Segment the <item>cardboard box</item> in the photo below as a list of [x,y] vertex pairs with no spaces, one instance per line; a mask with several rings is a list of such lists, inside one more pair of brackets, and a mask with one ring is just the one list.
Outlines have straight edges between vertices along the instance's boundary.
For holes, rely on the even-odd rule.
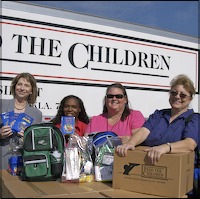
[[[104,195],[105,197],[112,198],[168,198],[166,197],[157,196],[153,195],[140,193],[129,191],[118,189],[110,189],[112,190],[108,190],[100,191],[100,194]],[[182,196],[184,197],[180,197],[183,198],[188,198],[187,195]]]
[[77,185],[83,189],[85,188],[85,190],[91,191],[95,191],[108,190],[112,189],[112,182],[98,182],[94,181],[92,182],[80,183]]
[[21,181],[18,176],[13,176],[5,170],[1,170],[1,189],[0,196],[3,198],[49,198],[47,197],[56,198],[60,198],[58,197],[67,198],[74,198],[79,196],[81,199],[82,197],[89,198],[100,197],[104,198],[106,197],[102,195],[98,192],[101,190],[107,190],[112,189],[112,183],[110,182],[103,183],[101,182],[95,182],[73,183],[65,182],[67,183],[62,183],[58,181],[35,182]]
[[126,157],[121,157],[114,153],[113,176],[113,182],[112,187],[115,189],[119,189],[136,192],[167,197],[179,198],[191,191],[193,187],[194,160],[194,152],[189,153],[171,154],[163,154],[157,164],[155,165],[150,164],[145,152],[141,149],[145,148],[140,147],[135,149],[134,151],[129,150]]
[[41,197],[44,198],[107,198],[107,197],[103,195],[98,192],[85,192],[87,193],[83,193],[67,194],[55,195]]
[[6,169],[4,170],[0,170],[0,180],[3,182],[8,181],[12,181],[17,180],[18,181],[19,180],[19,176],[11,175]]
[[19,180],[19,177],[18,176],[14,176],[10,174],[7,170],[0,170],[0,198],[7,198],[8,194],[9,196],[10,194],[5,185],[5,182],[9,181],[13,181],[17,180],[15,181]]

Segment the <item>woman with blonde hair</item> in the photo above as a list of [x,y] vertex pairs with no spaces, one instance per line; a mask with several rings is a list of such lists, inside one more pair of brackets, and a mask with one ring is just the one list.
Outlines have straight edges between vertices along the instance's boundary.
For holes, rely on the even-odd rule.
[[[153,165],[159,160],[162,154],[170,153],[174,153],[189,152],[194,151],[197,146],[198,140],[199,127],[198,114],[194,114],[194,110],[188,108],[195,94],[195,90],[193,82],[185,75],[179,75],[171,80],[169,95],[169,101],[171,108],[159,110],[155,110],[144,124],[141,129],[136,132],[127,143],[119,146],[118,145],[116,150],[118,154],[122,156],[126,156],[129,149],[134,150],[136,146],[140,145],[147,146],[145,150]],[[190,121],[186,124],[185,122],[188,117],[191,117]]]
[[[1,114],[4,113],[13,111],[16,116],[21,113],[24,113],[30,116],[33,120],[32,124],[34,124],[42,122],[42,112],[37,108],[34,105],[36,101],[37,97],[37,89],[36,80],[32,74],[24,72],[19,74],[12,80],[11,85],[11,92],[14,98],[10,99],[1,99],[1,102],[2,110]],[[8,160],[11,155],[12,154],[8,153],[10,145],[9,145],[11,140],[13,141],[14,139],[15,143],[18,143],[23,137],[23,129],[19,132],[13,132],[12,127],[10,124],[3,125],[2,118],[0,118],[0,148],[1,154],[2,156],[0,165],[0,169],[5,169],[7,168]]]

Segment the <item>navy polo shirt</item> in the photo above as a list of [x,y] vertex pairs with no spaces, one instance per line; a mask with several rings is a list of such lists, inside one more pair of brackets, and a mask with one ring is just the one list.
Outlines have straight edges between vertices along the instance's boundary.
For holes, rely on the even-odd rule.
[[163,144],[165,144],[168,142],[172,143],[178,141],[182,140],[186,138],[191,138],[195,140],[197,144],[198,142],[198,135],[199,127],[198,118],[198,114],[194,114],[191,119],[185,127],[185,119],[192,113],[194,113],[193,109],[188,109],[187,111],[180,115],[174,120],[170,123],[169,124],[170,119],[171,109],[164,109],[167,111],[159,110],[155,110],[155,112],[149,116],[148,120],[144,123],[143,127],[144,127],[150,130],[150,133],[147,138],[141,145],[150,146],[155,146]]

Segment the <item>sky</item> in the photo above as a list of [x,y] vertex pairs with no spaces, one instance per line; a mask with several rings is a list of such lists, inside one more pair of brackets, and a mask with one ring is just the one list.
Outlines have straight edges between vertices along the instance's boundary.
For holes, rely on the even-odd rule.
[[198,24],[199,13],[200,3],[199,1],[26,1],[28,2],[45,6],[62,9],[89,15],[112,19],[119,21],[126,22],[149,27],[168,31],[191,36],[195,37],[199,37],[200,28]]

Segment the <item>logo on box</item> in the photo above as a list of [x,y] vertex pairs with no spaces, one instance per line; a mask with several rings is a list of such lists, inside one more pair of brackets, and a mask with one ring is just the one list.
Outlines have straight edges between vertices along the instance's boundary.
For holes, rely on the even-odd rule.
[[142,169],[141,174],[142,177],[150,178],[159,179],[166,180],[167,178],[167,167],[158,166],[142,165]]
[[124,170],[123,174],[125,175],[129,175],[129,172],[136,166],[141,165],[139,164],[133,163],[129,163],[129,165],[124,165]]

